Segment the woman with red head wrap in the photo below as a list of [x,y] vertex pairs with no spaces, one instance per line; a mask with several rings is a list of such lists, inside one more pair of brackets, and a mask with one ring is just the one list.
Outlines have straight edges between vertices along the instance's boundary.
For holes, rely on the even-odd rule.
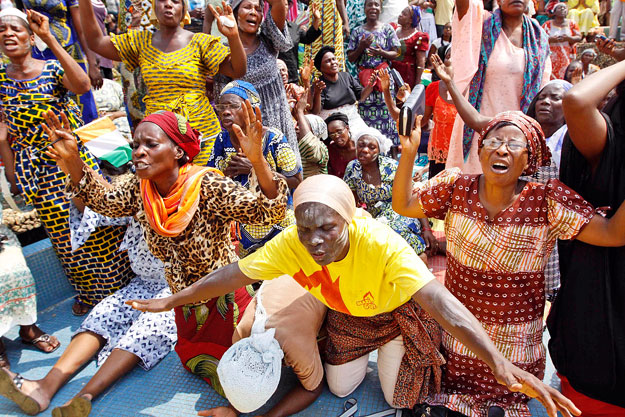
[[[447,239],[447,271],[445,286],[476,316],[500,351],[518,367],[543,379],[546,353],[542,341],[545,300],[545,266],[557,240],[577,239],[590,244],[605,246],[621,246],[625,244],[625,208],[621,207],[610,220],[595,215],[593,207],[574,191],[555,178],[542,184],[519,177],[535,173],[537,169],[550,163],[551,155],[539,123],[522,112],[500,112],[482,128],[478,140],[478,155],[483,175],[463,175],[457,168],[441,172],[413,194],[412,169],[420,138],[420,121],[410,137],[401,137],[403,152],[396,175],[393,192],[393,208],[400,214],[413,217],[432,217],[444,220]],[[518,391],[501,386],[488,364],[476,358],[465,345],[449,333],[443,332],[443,346],[447,361],[440,393],[430,397],[429,405],[446,408],[466,416],[487,415],[495,409],[504,409],[506,415],[518,416],[529,415],[527,404],[529,397]]]
[[[253,109],[247,100],[244,131],[237,125],[233,129],[238,138],[242,151],[252,164],[249,189],[242,187],[213,168],[198,167],[190,162],[199,152],[199,137],[184,118],[171,112],[152,113],[137,126],[132,143],[132,159],[137,174],[121,176],[114,185],[107,183],[80,159],[76,143],[65,114],[60,121],[52,112],[48,114],[45,129],[54,145],[47,152],[70,177],[67,186],[69,192],[79,197],[94,211],[110,217],[132,216],[141,224],[150,251],[165,264],[165,277],[173,294],[177,293],[217,268],[238,260],[230,239],[230,227],[232,220],[248,224],[276,224],[284,217],[288,191],[286,181],[275,177],[262,153],[262,123],[259,109]],[[223,395],[216,371],[218,361],[231,344],[233,332],[253,293],[251,288],[243,287],[220,297],[176,308],[174,312],[178,339],[176,351],[186,369],[201,376]],[[34,393],[21,391],[23,379],[13,379],[12,395],[22,404],[32,403]],[[41,410],[48,405],[39,403]]]

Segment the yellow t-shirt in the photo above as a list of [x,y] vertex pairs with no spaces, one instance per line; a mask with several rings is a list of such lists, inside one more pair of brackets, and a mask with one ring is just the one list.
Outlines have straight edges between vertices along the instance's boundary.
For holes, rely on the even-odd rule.
[[238,266],[244,274],[253,280],[268,280],[287,274],[291,276],[304,288],[330,308],[340,312],[356,316],[366,317],[392,311],[407,302],[411,297],[434,277],[413,250],[403,238],[387,226],[371,218],[355,218],[349,227],[349,235],[350,247],[347,256],[342,260],[322,267],[317,264],[299,240],[296,225],[290,226],[254,253],[239,261]]

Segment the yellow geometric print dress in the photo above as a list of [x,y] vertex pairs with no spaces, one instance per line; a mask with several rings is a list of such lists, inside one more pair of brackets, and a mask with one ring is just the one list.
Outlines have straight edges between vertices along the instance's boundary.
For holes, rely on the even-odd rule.
[[[15,156],[15,171],[17,186],[28,202],[35,207],[59,259],[70,282],[78,293],[78,301],[92,306],[125,285],[133,275],[125,252],[117,252],[125,233],[125,227],[115,226],[98,227],[91,235],[84,246],[72,253],[71,246],[69,218],[70,202],[64,191],[66,176],[53,160],[36,152],[48,143],[48,136],[42,131],[43,113],[52,110],[58,115],[62,110],[67,116],[73,129],[82,124],[78,107],[67,96],[67,92],[62,83],[64,71],[58,61],[50,60],[45,62],[42,73],[37,77],[27,80],[15,80],[8,77],[4,66],[0,68],[0,96],[6,117],[11,146]],[[99,171],[96,159],[79,143],[80,157],[91,167]]]
[[201,33],[194,34],[188,45],[174,52],[164,53],[152,45],[152,31],[131,31],[124,34],[110,37],[121,58],[130,71],[139,66],[148,92],[144,100],[147,115],[160,110],[168,110],[185,116],[189,123],[203,135],[202,149],[199,155],[195,157],[193,162],[198,165],[205,165],[217,135],[221,130],[220,124],[206,93],[206,78],[217,74],[220,65],[230,53],[229,48],[222,44],[217,37]]

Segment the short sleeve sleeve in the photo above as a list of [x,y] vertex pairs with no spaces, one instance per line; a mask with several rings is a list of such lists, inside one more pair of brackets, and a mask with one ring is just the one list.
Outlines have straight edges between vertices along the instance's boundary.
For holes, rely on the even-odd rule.
[[208,68],[209,76],[213,76],[216,75],[222,62],[230,55],[230,49],[221,42],[217,37],[201,33],[195,35],[199,47],[201,62]]
[[206,164],[207,166],[216,168],[223,172],[227,169],[227,164],[224,153],[224,147],[223,130],[217,137],[215,141],[208,160]]
[[351,74],[347,73],[345,73],[348,78],[350,87],[354,94],[356,98],[356,100],[360,100],[363,88],[359,81],[356,80]]
[[297,232],[295,226],[291,226],[277,235],[255,252],[238,261],[238,265],[243,274],[253,280],[270,280],[286,274],[292,274],[294,271],[289,271],[287,266],[283,260],[290,259],[293,255],[289,249],[292,239],[297,239]]
[[436,82],[431,83],[426,87],[425,94],[425,105],[427,106],[434,107],[437,97],[438,99],[439,93],[439,85],[440,81],[436,81]]
[[361,31],[359,27],[353,30],[352,30],[347,44],[347,48],[346,52],[349,52],[357,49],[361,33]]
[[388,50],[389,51],[394,49],[398,49],[401,47],[401,43],[399,40],[395,31],[391,26],[387,24],[384,28],[384,32],[386,37],[386,44],[384,49]]
[[141,49],[145,46],[145,37],[151,32],[147,31],[143,31],[131,30],[126,33],[119,35],[111,35],[110,39],[117,50],[123,63],[127,66],[129,71],[131,71],[140,66],[140,62],[139,58]]
[[418,51],[422,51],[426,52],[429,50],[430,44],[430,39],[428,34],[420,31],[419,35],[420,41],[416,44],[415,49]]
[[345,170],[344,176],[343,178],[344,182],[348,185],[350,189],[354,192],[356,191],[356,182],[357,178],[356,169],[357,160],[351,160],[348,164]]
[[273,146],[274,150],[277,167],[278,172],[286,176],[292,176],[301,171],[301,167],[298,166],[295,153],[289,144],[285,136],[281,133],[275,133],[276,136],[271,140],[276,144]]
[[594,215],[594,209],[592,205],[585,200],[576,192],[558,180],[550,180],[546,186],[547,190],[548,216],[549,226],[559,239],[566,240],[574,239],[591,219]]
[[443,220],[451,206],[454,187],[457,180],[460,176],[460,168],[455,168],[443,171],[433,178],[429,180],[415,191],[420,205],[427,217]]

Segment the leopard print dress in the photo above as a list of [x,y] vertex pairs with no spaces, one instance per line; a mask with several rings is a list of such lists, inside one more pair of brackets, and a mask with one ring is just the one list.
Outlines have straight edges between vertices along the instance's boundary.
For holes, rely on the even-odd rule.
[[[278,197],[269,200],[261,191],[256,176],[252,171],[249,189],[245,188],[228,178],[209,172],[203,178],[198,209],[185,230],[177,237],[165,237],[158,234],[150,227],[141,196],[139,179],[133,173],[118,177],[113,184],[106,183],[99,175],[86,166],[83,177],[78,185],[67,184],[67,194],[81,198],[93,211],[109,217],[133,216],[143,227],[146,241],[151,252],[164,263],[166,278],[172,293],[177,293],[216,269],[237,261],[238,259],[230,238],[230,225],[232,221],[248,224],[270,225],[279,223],[284,218],[288,193],[287,182],[278,178]],[[216,372],[218,361],[231,344],[234,330],[253,294],[250,287],[192,305],[176,307],[174,311],[178,336],[178,342],[175,349],[186,369],[204,378],[218,393],[223,394]]]

